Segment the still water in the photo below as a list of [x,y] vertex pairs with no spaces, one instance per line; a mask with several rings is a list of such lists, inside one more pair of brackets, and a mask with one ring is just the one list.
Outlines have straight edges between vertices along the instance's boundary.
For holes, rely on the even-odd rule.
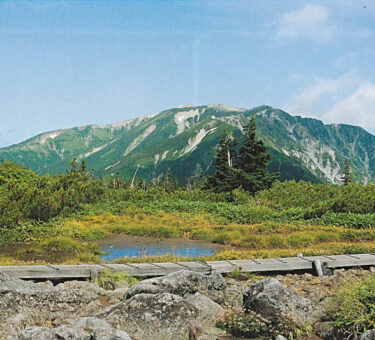
[[145,237],[135,237],[121,234],[110,238],[98,241],[100,248],[106,254],[100,257],[109,262],[122,257],[140,257],[149,256],[172,255],[180,257],[195,257],[212,255],[222,249],[222,247],[205,242],[189,240],[190,239],[165,239],[161,240]]

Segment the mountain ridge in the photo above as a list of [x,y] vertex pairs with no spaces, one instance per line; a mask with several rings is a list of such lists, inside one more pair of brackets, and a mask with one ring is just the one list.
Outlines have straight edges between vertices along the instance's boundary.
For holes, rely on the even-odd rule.
[[149,180],[162,177],[168,167],[182,184],[186,179],[193,179],[212,171],[213,149],[224,129],[230,130],[240,139],[243,126],[251,115],[255,114],[258,128],[258,136],[263,139],[273,157],[268,168],[273,171],[280,171],[282,179],[302,179],[317,182],[339,184],[345,158],[351,165],[354,177],[359,181],[366,183],[375,179],[375,136],[360,127],[344,124],[325,124],[318,119],[293,116],[282,110],[263,105],[251,109],[237,108],[223,104],[215,104],[195,106],[189,103],[178,107],[165,110],[157,114],[149,115],[105,125],[92,124],[68,129],[60,129],[39,134],[20,143],[0,149],[0,159],[16,162],[40,173],[56,174],[67,170],[71,159],[75,158],[79,161],[85,158],[89,168],[94,168],[97,176],[110,176],[118,173],[129,179],[138,167],[139,176]]

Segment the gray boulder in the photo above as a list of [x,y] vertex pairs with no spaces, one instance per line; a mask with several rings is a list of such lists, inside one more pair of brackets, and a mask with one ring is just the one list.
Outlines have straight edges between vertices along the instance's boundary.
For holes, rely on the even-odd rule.
[[373,328],[372,330],[368,330],[365,332],[359,337],[357,337],[357,339],[362,340],[375,340],[375,331]]
[[275,338],[275,340],[288,340],[285,336],[281,335],[277,335]]
[[91,336],[90,340],[131,340],[131,339],[127,333],[121,330],[117,330],[112,328],[106,329],[102,329],[98,328],[100,329],[95,329],[91,334]]
[[59,314],[80,316],[89,315],[100,308],[100,304],[98,295],[83,290],[71,289],[62,287],[60,288],[54,287],[49,284],[38,284],[14,278],[0,272],[0,323],[5,326],[0,328],[0,339],[17,339],[19,332],[28,326],[39,324],[45,324],[45,322],[58,318]]
[[198,313],[197,319],[199,319],[200,324],[208,325],[210,324],[214,324],[218,318],[220,316],[224,314],[224,309],[220,305],[216,303],[206,296],[199,293],[188,296],[185,300],[192,305],[197,309]]
[[184,297],[191,294],[200,293],[208,297],[218,303],[222,303],[225,298],[226,283],[220,273],[214,272],[209,275],[199,273],[186,270],[182,270],[165,276],[144,280],[130,288],[124,296],[124,301],[138,294],[155,294],[168,293]]
[[116,328],[125,330],[130,336],[139,339],[151,339],[155,340],[174,339],[188,339],[189,330],[193,325],[199,313],[197,308],[180,296],[168,293],[154,294],[148,294],[140,293],[117,305],[108,309],[108,313],[106,320]]
[[318,315],[317,310],[313,303],[309,300],[291,292],[283,287],[277,279],[269,278],[248,286],[243,293],[244,307],[245,311],[254,311],[273,322],[279,321],[283,319],[287,319],[295,322],[298,324],[312,323]]
[[44,327],[37,327],[35,326],[27,328],[21,332],[18,339],[21,340],[89,340],[91,339],[90,335],[79,330],[67,327],[60,327],[55,329]]
[[[117,329],[121,329],[127,332],[132,338],[141,339],[166,340],[164,339],[183,340],[195,339],[204,340],[217,339],[219,335],[223,335],[224,332],[214,327],[216,319],[223,311],[222,307],[204,295],[198,293],[189,296],[185,298],[178,295],[167,293],[150,294],[140,293],[132,297],[117,305],[110,307],[106,310],[98,314],[97,317],[106,318],[107,322]],[[195,338],[190,334],[196,334]]]
[[86,317],[79,319],[75,324],[75,326],[77,326],[81,328],[86,330],[105,329],[109,329],[110,327],[110,325],[104,320],[100,319],[96,317]]
[[103,320],[92,317],[86,317],[88,318],[83,318],[78,321],[75,326],[70,325],[68,326],[62,326],[57,328],[39,327],[29,327],[20,332],[18,339],[21,340],[131,340],[131,339],[126,332],[112,328]]

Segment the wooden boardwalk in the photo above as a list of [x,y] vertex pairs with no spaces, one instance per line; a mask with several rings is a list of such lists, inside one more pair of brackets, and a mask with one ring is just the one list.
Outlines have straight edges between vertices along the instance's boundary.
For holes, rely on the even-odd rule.
[[24,266],[0,266],[0,272],[4,272],[11,276],[23,279],[50,280],[90,279],[96,276],[98,272],[108,269],[120,272],[125,272],[129,275],[136,277],[147,277],[160,276],[181,270],[188,270],[207,274],[213,271],[217,271],[224,274],[229,273],[236,269],[249,273],[263,273],[303,271],[310,271],[314,270],[313,262],[317,262],[330,269],[356,267],[364,267],[375,266],[375,254],[355,254],[353,255],[315,256],[263,259],[213,261],[201,262],[197,261],[193,262],[144,263],[132,264],[104,264],[88,265],[84,264],[80,265],[46,265]]

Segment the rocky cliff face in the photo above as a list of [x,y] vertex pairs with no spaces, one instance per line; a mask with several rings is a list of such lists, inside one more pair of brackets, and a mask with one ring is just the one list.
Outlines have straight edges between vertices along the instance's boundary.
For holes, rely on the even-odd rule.
[[18,144],[0,150],[0,159],[14,161],[40,173],[49,173],[53,174],[66,171],[72,159],[86,160],[90,169],[95,169],[97,175],[119,174],[130,178],[139,166],[138,176],[148,179],[156,178],[162,176],[167,168],[171,168],[172,175],[177,176],[182,184],[187,177],[193,179],[212,170],[212,158],[218,139],[226,127],[232,130],[237,137],[241,137],[242,129],[251,115],[256,115],[259,137],[265,141],[273,157],[269,168],[274,171],[280,171],[282,179],[302,179],[317,182],[339,183],[345,159],[350,163],[356,179],[365,183],[375,179],[375,137],[359,127],[344,125],[324,125],[320,120],[295,117],[283,111],[267,106],[263,106],[248,110],[221,105],[192,106],[187,105],[164,111],[156,115],[144,117],[105,126],[93,125],[45,133]]

